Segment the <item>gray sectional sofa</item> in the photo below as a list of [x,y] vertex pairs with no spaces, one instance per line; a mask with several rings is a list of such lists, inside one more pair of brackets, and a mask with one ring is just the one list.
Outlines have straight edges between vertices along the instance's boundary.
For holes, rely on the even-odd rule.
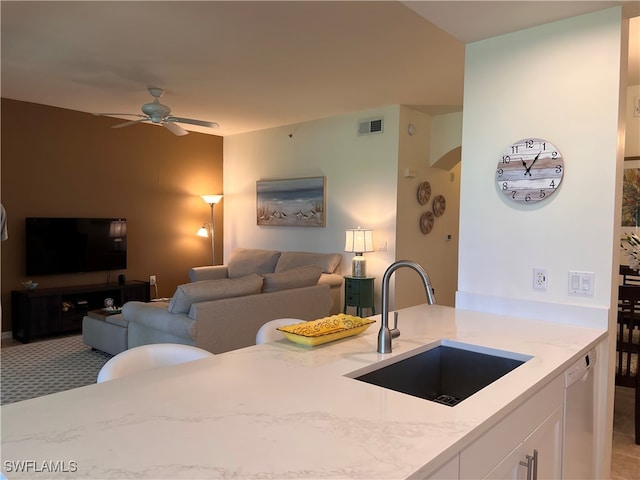
[[331,314],[337,314],[341,312],[341,298],[343,279],[338,270],[342,258],[340,254],[332,253],[319,253],[284,251],[278,251],[238,248],[233,250],[227,265],[196,267],[190,270],[189,274],[191,282],[206,280],[229,278],[237,278],[254,273],[265,275],[265,281],[269,282],[270,278],[287,271],[306,266],[315,266],[321,268],[321,273],[318,284],[329,284],[332,301]]
[[170,302],[127,302],[122,309],[122,317],[127,329],[127,348],[152,343],[180,343],[194,345],[214,353],[220,353],[253,345],[257,331],[265,322],[278,318],[293,318],[311,320],[340,312],[340,295],[343,278],[336,272],[341,259],[341,254],[325,254],[302,252],[286,252],[252,249],[236,249],[231,254],[228,265],[191,268],[189,273],[192,282],[178,287]]

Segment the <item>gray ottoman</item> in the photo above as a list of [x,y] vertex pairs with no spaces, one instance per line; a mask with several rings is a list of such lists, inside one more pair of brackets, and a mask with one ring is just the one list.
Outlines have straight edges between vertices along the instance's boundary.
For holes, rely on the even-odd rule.
[[124,320],[122,314],[106,315],[94,312],[88,312],[88,315],[83,317],[82,331],[84,343],[91,347],[113,355],[120,353],[127,350],[127,339],[128,321]]

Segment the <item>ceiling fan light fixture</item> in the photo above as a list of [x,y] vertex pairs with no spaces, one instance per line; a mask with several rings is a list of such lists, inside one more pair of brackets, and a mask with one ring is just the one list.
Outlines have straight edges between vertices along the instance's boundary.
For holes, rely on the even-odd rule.
[[93,115],[125,115],[129,116],[140,117],[140,119],[115,125],[113,128],[122,128],[136,123],[147,122],[151,122],[154,124],[164,126],[174,134],[180,136],[188,134],[189,133],[176,123],[182,123],[211,128],[218,128],[218,123],[182,117],[178,117],[171,115],[171,109],[166,105],[160,103],[158,98],[163,95],[164,90],[156,87],[149,87],[148,91],[154,98],[153,102],[143,104],[141,110],[146,115],[134,114],[120,114],[96,113]]
[[165,117],[170,116],[171,110],[168,106],[158,103],[157,100],[152,103],[147,103],[142,106],[142,112],[149,116],[154,123],[160,123]]

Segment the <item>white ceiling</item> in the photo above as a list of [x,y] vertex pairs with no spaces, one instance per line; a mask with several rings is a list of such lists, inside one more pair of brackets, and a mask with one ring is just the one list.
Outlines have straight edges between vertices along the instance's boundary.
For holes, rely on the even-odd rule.
[[[3,97],[87,112],[115,112],[138,113],[142,104],[152,100],[145,88],[156,85],[167,90],[161,101],[171,107],[174,115],[218,122],[221,127],[215,130],[185,125],[185,129],[224,136],[393,104],[410,105],[432,113],[461,110],[465,43],[620,4],[628,16],[640,16],[640,2],[605,1],[497,1],[410,1],[212,2],[121,2],[11,2],[1,1],[1,93]],[[633,65],[630,84],[640,84],[637,22],[634,18]]]

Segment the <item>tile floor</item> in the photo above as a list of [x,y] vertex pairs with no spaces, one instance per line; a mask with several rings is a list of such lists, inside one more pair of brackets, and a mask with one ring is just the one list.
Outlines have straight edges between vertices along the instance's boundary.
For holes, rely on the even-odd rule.
[[614,414],[611,480],[636,480],[640,479],[640,445],[636,445],[634,439],[634,391],[632,388],[620,387],[616,387],[615,395]]

